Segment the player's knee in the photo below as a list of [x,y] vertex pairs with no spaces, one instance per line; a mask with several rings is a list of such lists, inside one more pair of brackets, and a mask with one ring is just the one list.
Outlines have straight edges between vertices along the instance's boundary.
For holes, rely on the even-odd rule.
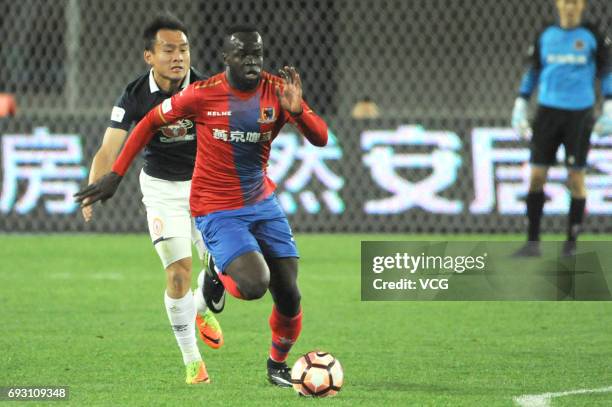
[[586,196],[586,188],[585,184],[584,173],[579,171],[570,171],[568,176],[567,185],[573,197],[582,197]]
[[235,273],[233,278],[244,300],[255,300],[263,297],[266,293],[270,284],[270,275],[267,267],[258,267],[255,265],[251,265],[251,267],[246,270],[240,270],[240,273]]
[[534,192],[542,190],[546,182],[546,172],[537,171],[533,171],[531,175],[530,180],[530,191]]
[[186,277],[186,273],[183,271],[173,271],[169,273],[170,282],[171,280],[173,287],[182,291],[184,287],[188,285],[188,278]]
[[280,296],[287,304],[292,305],[299,305],[301,300],[301,294],[297,286],[298,285],[292,285],[283,290],[283,291]]
[[575,182],[568,182],[568,186],[572,197],[582,197],[586,196],[586,188],[584,184],[578,181],[573,181]]
[[269,285],[269,275],[267,278],[265,275],[261,275],[257,278],[252,278],[248,280],[239,285],[239,290],[245,300],[255,300],[263,297],[266,293],[268,289]]
[[183,296],[190,287],[191,279],[191,259],[181,259],[171,264],[166,268],[167,278],[167,288],[170,294],[179,295]]
[[293,317],[297,315],[300,311],[300,300],[293,301],[285,302],[283,301],[275,302],[275,306],[282,315],[289,317]]
[[533,166],[531,169],[531,173],[529,177],[529,190],[532,192],[536,192],[541,191],[544,186],[546,182],[546,178],[548,174],[548,167],[540,166]]
[[301,295],[300,291],[296,288],[295,290],[288,291],[281,301],[285,304],[279,304],[282,309],[281,311],[284,315],[291,316],[297,315],[298,311],[299,312],[301,300]]
[[299,306],[301,302],[301,292],[296,288],[296,289],[294,293],[293,292],[290,298],[291,298],[291,302],[295,305]]
[[268,289],[270,284],[270,271],[261,253],[255,251],[244,254],[233,260],[224,271],[228,275],[234,280],[243,299],[248,300],[253,300],[258,299],[264,296]]

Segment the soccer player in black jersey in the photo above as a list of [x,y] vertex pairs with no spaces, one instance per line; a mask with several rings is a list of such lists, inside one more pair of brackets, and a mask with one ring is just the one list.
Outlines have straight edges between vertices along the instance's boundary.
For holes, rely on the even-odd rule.
[[[206,307],[201,288],[191,292],[192,241],[204,261],[207,254],[201,235],[195,228],[189,207],[189,193],[196,152],[196,134],[193,122],[185,119],[161,128],[146,147],[144,153],[145,165],[139,177],[151,238],[166,271],[167,285],[164,300],[168,316],[186,365],[186,383],[192,384],[209,382],[208,373],[197,346],[194,326],[196,319],[201,338],[212,348],[219,348],[223,343],[222,332],[214,316]],[[161,15],[144,29],[144,60],[151,68],[148,72],[129,83],[113,107],[109,124],[100,147],[93,159],[88,183],[93,183],[110,170],[132,125],[138,122],[147,112],[191,83],[205,78],[190,65],[190,51],[186,27],[172,15]],[[92,205],[81,209],[87,223],[93,219]],[[203,278],[202,272],[198,280],[201,286]]]
[[563,143],[565,150],[565,161],[568,171],[568,185],[571,195],[571,199],[568,217],[567,238],[563,250],[564,255],[575,254],[576,242],[583,219],[586,203],[585,170],[593,125],[593,110],[596,99],[594,84],[597,77],[601,83],[601,92],[604,99],[603,113],[597,122],[595,130],[600,135],[612,134],[612,76],[610,54],[610,40],[601,35],[595,26],[581,21],[587,0],[555,0],[559,18],[556,23],[546,26],[538,35],[529,52],[529,66],[523,77],[512,115],[512,125],[523,137],[531,133],[527,118],[528,100],[533,91],[538,87],[538,108],[533,125],[533,136],[531,142],[531,170],[529,190],[527,197],[528,242],[514,254],[518,256],[539,256],[540,225],[545,199],[544,188],[549,167],[555,164],[558,147]]

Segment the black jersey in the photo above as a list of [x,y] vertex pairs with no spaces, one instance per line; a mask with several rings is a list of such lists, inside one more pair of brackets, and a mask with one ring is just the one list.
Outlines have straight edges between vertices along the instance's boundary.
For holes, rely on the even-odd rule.
[[[170,181],[185,181],[191,179],[195,162],[196,150],[196,137],[195,124],[190,120],[182,120],[163,127],[159,129],[144,149],[144,172],[150,176]],[[112,110],[109,127],[129,131],[133,124],[139,121],[153,108],[172,95],[165,93],[159,89],[153,78],[152,70],[127,85],[123,93],[118,99]],[[193,68],[191,68],[181,88],[193,82],[205,79],[205,77]]]

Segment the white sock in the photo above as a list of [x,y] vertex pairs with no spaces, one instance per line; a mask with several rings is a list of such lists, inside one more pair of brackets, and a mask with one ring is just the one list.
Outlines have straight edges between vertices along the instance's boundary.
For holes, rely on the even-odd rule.
[[194,299],[192,291],[188,290],[185,296],[179,299],[171,299],[165,291],[164,300],[166,309],[171,326],[182,354],[183,358],[185,364],[202,359],[197,345],[195,333],[195,311]]
[[206,312],[208,308],[207,307],[203,294],[203,290],[202,289],[204,281],[204,275],[205,271],[203,269],[198,276],[197,283],[197,287],[193,294],[194,298],[195,306],[197,311],[200,315]]

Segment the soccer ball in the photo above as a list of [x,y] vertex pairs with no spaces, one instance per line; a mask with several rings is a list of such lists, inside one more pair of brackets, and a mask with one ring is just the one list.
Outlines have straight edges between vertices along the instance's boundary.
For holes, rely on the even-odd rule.
[[293,387],[301,396],[324,397],[336,395],[340,390],[343,384],[344,378],[342,367],[340,363],[334,356],[329,353],[321,351],[312,351],[298,358],[293,367],[291,373]]

